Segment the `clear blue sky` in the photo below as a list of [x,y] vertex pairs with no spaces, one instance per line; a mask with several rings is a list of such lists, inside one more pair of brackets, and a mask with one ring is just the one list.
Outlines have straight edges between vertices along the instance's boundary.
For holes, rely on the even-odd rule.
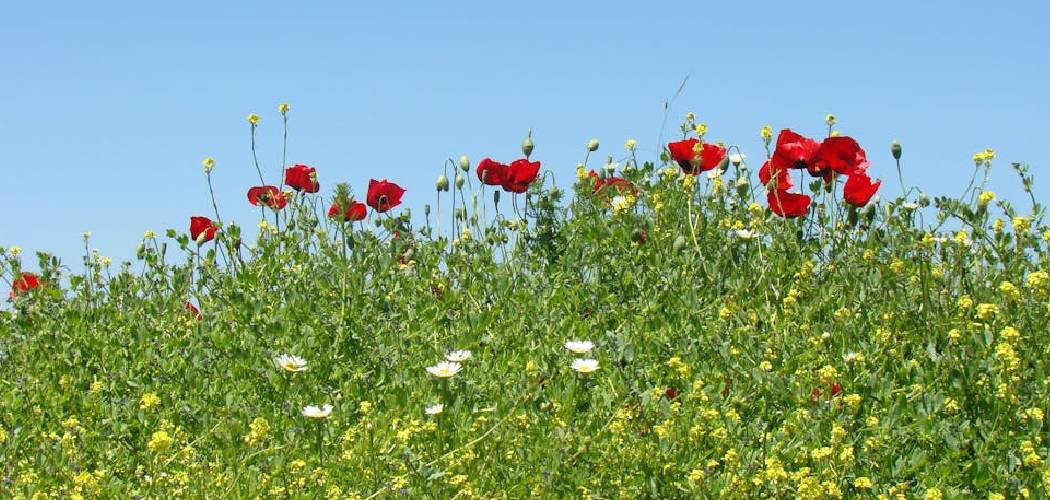
[[991,146],[999,152],[993,177],[997,192],[1020,200],[1009,161],[1028,161],[1035,172],[1041,200],[1050,192],[1048,133],[1050,74],[1047,2],[769,2],[603,2],[598,5],[561,1],[450,3],[342,2],[309,6],[294,3],[156,2],[13,2],[0,18],[0,140],[6,215],[0,219],[0,246],[52,251],[78,271],[82,230],[93,232],[92,246],[117,260],[130,258],[144,230],[187,229],[188,216],[212,214],[200,160],[211,155],[218,161],[214,173],[222,216],[252,228],[259,216],[245,201],[246,188],[258,182],[249,156],[246,114],[261,113],[260,150],[266,175],[275,179],[280,160],[278,102],[292,104],[289,161],[315,165],[325,189],[347,180],[361,197],[369,177],[387,177],[407,187],[406,204],[416,209],[433,200],[433,182],[447,156],[515,158],[526,130],[533,129],[537,158],[567,184],[589,138],[603,141],[598,157],[621,152],[625,138],[636,137],[642,157],[656,157],[664,102],[687,74],[690,82],[673,108],[667,131],[690,109],[709,125],[709,138],[739,144],[758,167],[763,150],[756,131],[763,123],[820,136],[825,113],[836,113],[842,131],[857,138],[873,158],[872,171],[893,194],[897,182],[887,147],[894,138],[904,143],[905,178],[933,194],[959,193],[970,177],[972,152]]

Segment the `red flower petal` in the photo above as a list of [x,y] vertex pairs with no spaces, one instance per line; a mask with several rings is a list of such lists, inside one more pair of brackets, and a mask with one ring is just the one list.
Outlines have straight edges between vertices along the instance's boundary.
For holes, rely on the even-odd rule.
[[667,144],[672,157],[686,173],[695,175],[703,171],[708,171],[720,166],[727,156],[727,149],[714,143],[702,143],[699,153],[695,150],[700,141],[694,138],[684,140]]
[[864,170],[858,170],[849,176],[844,186],[844,197],[845,201],[856,207],[862,207],[866,205],[881,185],[881,179],[873,182]]
[[524,193],[530,184],[536,180],[541,164],[540,162],[529,162],[528,159],[519,159],[511,163],[507,168],[505,177],[502,186],[507,192]]
[[190,232],[191,238],[199,244],[202,244],[213,239],[218,229],[214,224],[212,220],[206,217],[197,216],[190,219]]
[[316,169],[303,164],[297,164],[285,170],[285,179],[284,183],[290,186],[297,191],[303,191],[309,193],[317,193],[319,190],[319,183],[317,179]]
[[285,207],[287,203],[286,195],[275,186],[267,185],[262,186],[255,186],[249,189],[247,193],[248,200],[252,205],[259,206],[265,206],[275,210],[279,210]]
[[12,281],[12,288],[9,293],[9,298],[13,298],[18,295],[25,293],[40,286],[39,276],[34,273],[28,272],[23,272],[19,277]]
[[400,186],[385,179],[379,180],[371,179],[369,183],[366,199],[368,205],[378,212],[383,213],[401,204],[402,195],[406,192]]
[[810,173],[815,175],[829,169],[840,174],[850,175],[857,171],[861,171],[867,168],[869,163],[866,158],[866,153],[853,138],[846,136],[830,137],[824,140],[813,159]]
[[775,150],[770,160],[774,168],[789,169],[798,169],[807,168],[809,164],[820,147],[820,143],[796,133],[789,129],[782,129],[778,135]]
[[509,166],[494,161],[489,158],[483,158],[477,166],[476,171],[479,180],[486,185],[501,186],[507,180]]
[[780,191],[774,190],[767,193],[767,201],[771,210],[776,214],[782,217],[791,218],[801,217],[807,214],[812,199],[807,195],[798,193],[792,193],[781,190]]
[[330,207],[328,213],[328,218],[339,219],[345,222],[348,221],[357,221],[365,219],[367,215],[367,210],[365,204],[348,200],[347,199],[345,212],[343,214],[340,218],[338,203],[333,203]]
[[773,169],[771,160],[767,160],[762,166],[758,173],[759,180],[763,185],[768,187],[772,178],[774,170],[777,174],[777,184],[773,189],[784,191],[790,189],[793,185],[788,172],[786,168]]
[[194,306],[191,302],[186,302],[184,308],[189,312],[193,314],[196,320],[201,321],[202,317],[198,308]]

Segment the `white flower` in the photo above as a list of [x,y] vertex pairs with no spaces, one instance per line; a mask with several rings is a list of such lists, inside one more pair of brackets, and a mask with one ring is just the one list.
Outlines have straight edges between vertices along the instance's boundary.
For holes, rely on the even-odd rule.
[[444,405],[440,403],[430,406],[425,408],[425,414],[432,416],[437,415],[443,413]]
[[461,367],[460,363],[454,362],[443,361],[434,366],[428,367],[425,370],[432,375],[439,378],[450,378],[460,371]]
[[739,153],[732,153],[728,155],[730,161],[734,166],[738,166],[743,163],[746,158],[746,155]]
[[277,368],[290,372],[298,372],[305,371],[307,367],[307,362],[303,358],[292,355],[284,354],[275,358],[274,362]]
[[617,168],[619,168],[619,163],[606,163],[608,164],[604,165],[604,169],[610,174],[614,173]]
[[617,211],[624,211],[630,208],[630,204],[628,198],[619,194],[611,199],[610,204],[613,209]]
[[304,407],[302,411],[302,415],[309,418],[319,419],[326,418],[332,411],[334,407],[330,404],[326,404],[321,407],[310,405]]
[[597,360],[591,359],[575,359],[571,365],[572,369],[580,373],[590,373],[595,371],[599,368],[599,364]]
[[738,229],[734,231],[735,236],[742,240],[749,241],[757,238],[761,235],[759,233],[748,229]]
[[851,363],[858,360],[860,357],[860,355],[856,353],[851,351],[844,355],[844,361],[847,363]]
[[453,362],[460,363],[469,359],[473,356],[470,350],[457,350],[448,353],[446,357],[447,361]]
[[902,207],[909,210],[913,210],[917,208],[918,208],[919,205],[915,203],[909,202],[907,203],[902,204]]
[[592,342],[588,341],[568,341],[564,343],[564,347],[569,350],[576,354],[584,354],[590,351],[594,346]]
[[711,170],[706,174],[708,178],[712,180],[717,178],[721,176],[721,170],[717,168]]

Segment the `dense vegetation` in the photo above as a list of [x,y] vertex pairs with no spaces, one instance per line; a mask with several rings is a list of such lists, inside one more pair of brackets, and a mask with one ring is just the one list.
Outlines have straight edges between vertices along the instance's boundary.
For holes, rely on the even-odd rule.
[[[574,186],[557,187],[532,158],[531,138],[517,163],[450,161],[418,225],[400,204],[402,194],[422,204],[425,196],[373,181],[364,206],[351,197],[348,184],[322,191],[323,171],[291,166],[280,186],[256,185],[247,197],[263,214],[258,239],[244,243],[239,226],[197,216],[189,233],[145,234],[134,262],[117,265],[90,251],[81,275],[44,253],[32,274],[17,247],[4,249],[0,272],[12,287],[10,306],[0,311],[0,495],[7,497],[306,497],[357,498],[588,497],[601,498],[878,496],[888,498],[1044,497],[1050,486],[1044,418],[1049,399],[1050,237],[1034,195],[1022,213],[983,188],[988,175],[1013,175],[988,150],[975,155],[970,187],[959,197],[931,198],[913,188],[894,200],[873,198],[878,182],[839,191],[868,168],[862,149],[822,165],[817,148],[837,141],[809,142],[764,128],[767,189],[735,148],[703,141],[707,128],[690,116],[681,129],[694,140],[671,143],[659,160],[638,162],[632,140],[621,158],[591,170],[581,164]],[[899,173],[899,145],[871,160],[884,172]],[[1033,187],[1025,166],[1014,164],[1028,195]],[[829,116],[828,137],[839,137]]]

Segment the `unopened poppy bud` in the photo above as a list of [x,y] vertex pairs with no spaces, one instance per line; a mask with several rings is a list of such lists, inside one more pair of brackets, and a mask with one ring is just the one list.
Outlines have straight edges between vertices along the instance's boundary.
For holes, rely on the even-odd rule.
[[531,138],[531,129],[526,138],[522,141],[521,149],[525,157],[528,158],[531,154],[534,148],[534,144]]
[[594,138],[589,141],[587,145],[587,149],[591,152],[592,152],[596,151],[599,147],[599,143],[598,139]]
[[465,181],[465,178],[461,175],[457,173],[455,179],[455,186],[458,188],[462,188],[463,185]]
[[925,193],[924,192],[919,194],[917,202],[920,207],[925,207],[929,206],[930,202],[929,196]]
[[431,208],[429,204],[425,204],[424,207],[424,214],[427,216],[429,216],[431,212]]
[[498,205],[498,204],[500,200],[500,193],[502,193],[498,190],[493,191],[493,198],[494,204]]
[[449,181],[446,175],[442,174],[437,178],[436,185],[436,190],[440,192],[449,190]]
[[466,211],[464,208],[460,207],[455,209],[455,217],[458,219],[465,220],[466,218]]
[[686,244],[686,240],[684,236],[680,235],[674,240],[672,249],[676,253],[681,252],[684,248]]
[[459,159],[459,166],[462,171],[465,172],[469,171],[470,167],[470,161],[469,157],[465,155],[461,155]]
[[640,228],[636,228],[632,233],[631,239],[636,243],[643,244],[647,242],[648,237],[647,230]]
[[899,160],[902,154],[902,148],[899,142],[893,141],[891,144],[891,153],[894,159]]

